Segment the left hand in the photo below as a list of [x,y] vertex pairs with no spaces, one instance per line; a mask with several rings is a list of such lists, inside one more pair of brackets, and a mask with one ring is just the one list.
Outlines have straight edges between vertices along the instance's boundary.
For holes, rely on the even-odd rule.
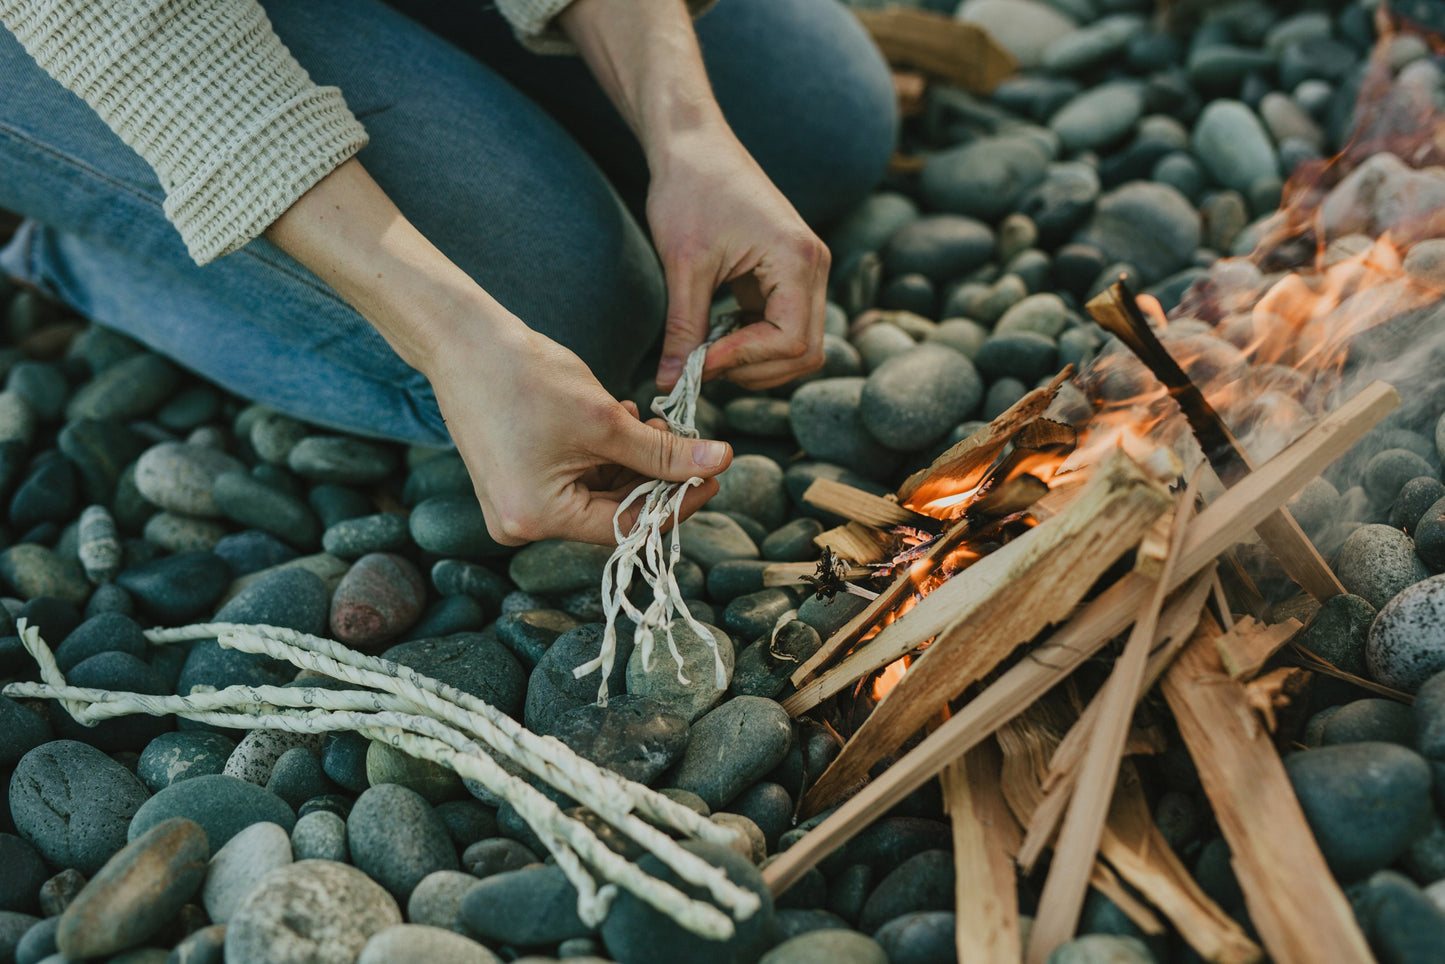
[[659,388],[671,390],[689,353],[707,339],[711,296],[728,281],[741,309],[756,320],[709,347],[703,377],[722,375],[754,391],[783,384],[821,367],[830,253],[719,117],[719,123],[703,126],[669,143],[663,161],[654,165],[646,212],[667,278],[668,308],[662,359],[658,371]]

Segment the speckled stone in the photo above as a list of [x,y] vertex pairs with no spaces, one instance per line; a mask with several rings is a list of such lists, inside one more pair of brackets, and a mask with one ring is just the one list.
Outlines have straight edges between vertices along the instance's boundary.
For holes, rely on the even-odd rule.
[[441,928],[463,934],[468,933],[461,919],[461,904],[464,897],[477,882],[479,878],[465,872],[450,870],[440,870],[427,875],[413,890],[407,905],[407,918],[411,923]]
[[1350,593],[1360,596],[1379,609],[1407,587],[1427,577],[1430,573],[1414,551],[1414,542],[1401,531],[1382,524],[1366,524],[1355,530],[1346,540],[1340,551],[1336,569],[1341,582]]
[[322,535],[322,549],[342,559],[354,559],[373,552],[393,552],[401,550],[409,544],[410,538],[406,517],[397,513],[382,513],[342,520],[328,527]]
[[1427,578],[1404,589],[1383,607],[1371,626],[1366,646],[1366,658],[1371,677],[1383,684],[1414,693],[1428,678],[1445,669],[1445,575]]
[[388,892],[357,869],[331,861],[303,860],[275,869],[262,878],[228,923],[225,940],[225,956],[228,961],[244,961],[250,964],[354,964],[370,936],[402,922],[401,912]]
[[296,860],[318,859],[339,862],[349,862],[349,854],[345,820],[335,813],[323,810],[316,810],[300,816],[291,834],[291,849]]
[[419,617],[425,601],[426,589],[422,576],[411,562],[401,556],[385,553],[374,553],[362,557],[356,561],[337,587],[331,602],[330,627],[335,638],[358,648],[373,648],[405,632]]
[[156,825],[115,854],[62,914],[56,936],[58,948],[66,957],[77,960],[111,954],[139,945],[169,921],[202,885],[210,852],[205,833],[196,823],[183,819],[171,819]]
[[[629,694],[655,699],[682,715],[689,722],[696,720],[716,704],[731,682],[734,659],[732,640],[726,633],[715,627],[705,627],[711,634],[711,640],[703,639],[685,620],[675,619],[670,626],[672,638],[683,660],[681,668],[670,651],[665,637],[660,633],[646,662],[641,647],[634,648],[627,663],[626,687]],[[719,658],[723,674],[719,680]]]
[[206,832],[213,851],[217,851],[239,832],[254,823],[267,821],[279,824],[289,832],[296,820],[294,812],[279,797],[262,787],[226,775],[208,775],[174,783],[146,801],[136,812],[129,825],[128,837],[134,839],[162,821],[177,816],[187,817],[198,823]]
[[299,747],[319,752],[322,741],[321,734],[302,734],[279,730],[252,730],[247,732],[235,749],[230,755],[222,772],[227,775],[264,787],[268,781],[276,761],[288,750]]
[[457,853],[444,826],[425,799],[413,791],[399,785],[386,784],[370,788],[359,797],[347,821],[348,843],[354,864],[380,883],[403,903],[421,880],[434,871],[460,869]]
[[33,749],[20,760],[10,780],[9,799],[10,813],[20,836],[35,846],[52,866],[77,869],[86,874],[94,874],[126,842],[127,826],[150,794],[129,770],[88,744],[59,739]]

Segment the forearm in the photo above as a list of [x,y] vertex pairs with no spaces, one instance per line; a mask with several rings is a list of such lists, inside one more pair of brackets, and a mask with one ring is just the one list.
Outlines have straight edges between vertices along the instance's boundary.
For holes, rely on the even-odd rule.
[[[462,333],[487,337],[501,337],[511,316],[475,282],[428,241],[403,215],[357,160],[349,160],[320,181],[268,228],[265,236],[320,277],[373,324],[403,360],[424,373]],[[474,331],[478,324],[491,330]]]
[[656,0],[644,4],[630,0],[575,0],[556,20],[576,46],[608,96],[640,142],[655,174],[676,146],[694,135],[712,136],[728,130],[709,83],[688,9],[680,0]]

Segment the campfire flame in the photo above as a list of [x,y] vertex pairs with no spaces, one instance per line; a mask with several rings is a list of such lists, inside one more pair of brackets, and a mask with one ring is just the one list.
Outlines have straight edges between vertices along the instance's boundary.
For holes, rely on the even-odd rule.
[[[1415,339],[1436,333],[1430,312],[1445,295],[1445,120],[1435,102],[1435,72],[1407,65],[1397,75],[1388,58],[1394,37],[1410,28],[1379,8],[1379,37],[1355,110],[1359,125],[1346,148],[1333,159],[1302,164],[1286,181],[1281,208],[1265,221],[1250,255],[1219,260],[1168,315],[1151,295],[1137,301],[1159,339],[1255,460],[1264,461],[1283,449],[1352,392],[1352,383],[1387,372],[1399,380],[1402,349],[1421,350]],[[1025,511],[1002,524],[996,519],[973,521],[972,516],[990,497],[1025,475],[1039,484],[1035,498],[1067,482],[1079,482],[1116,447],[1139,459],[1164,446],[1196,465],[1201,451],[1168,391],[1132,353],[1115,342],[1061,390],[1047,417],[1073,430],[1072,443],[1029,450],[1018,438],[978,475],[927,480],[903,506],[952,526],[968,528],[951,550],[934,559],[925,551],[952,533],[899,532],[902,549],[879,573],[891,576],[908,566],[914,593],[879,619],[864,640],[900,616],[956,572],[1037,522]],[[905,656],[873,678],[870,693],[878,701],[903,677],[910,659]],[[1439,38],[1427,38],[1437,54],[1445,47]]]

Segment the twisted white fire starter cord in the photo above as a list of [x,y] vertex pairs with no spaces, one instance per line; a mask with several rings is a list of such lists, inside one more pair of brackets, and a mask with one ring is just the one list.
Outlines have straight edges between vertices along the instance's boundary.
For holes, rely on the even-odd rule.
[[[11,683],[3,691],[10,697],[57,699],[77,721],[90,726],[103,719],[132,714],[175,715],[230,728],[277,729],[301,733],[353,731],[454,770],[512,805],[539,837],[578,892],[578,916],[591,927],[601,924],[620,886],[692,932],[717,940],[732,936],[735,925],[725,912],[645,873],[605,845],[586,825],[568,816],[530,784],[506,771],[491,755],[499,753],[588,808],[656,856],[686,882],[705,888],[718,904],[743,920],[760,907],[759,896],[731,882],[721,870],[683,848],[653,823],[715,843],[730,844],[733,833],[644,786],[626,780],[582,758],[555,738],[537,736],[482,700],[395,663],[356,652],[336,642],[282,628],[219,623],[146,631],[148,642],[162,644],[215,637],[224,647],[265,655],[369,689],[341,691],[312,687],[239,686],[181,696],[161,696],[69,687],[40,631],[22,619],[16,624],[22,643],[38,664],[43,683]],[[599,888],[593,874],[610,882]]]
[[[691,615],[676,580],[675,569],[681,555],[678,526],[682,504],[688,489],[703,483],[700,477],[679,483],[654,480],[639,485],[619,506],[614,518],[614,535],[618,543],[604,570],[601,589],[606,625],[598,656],[574,669],[575,679],[600,669],[599,704],[606,706],[609,678],[616,660],[618,616],[624,614],[635,623],[634,640],[644,669],[650,669],[656,635],[661,632],[676,663],[679,683],[690,684],[684,670],[684,658],[674,639],[672,623],[679,615],[714,654],[716,686],[727,687],[727,670],[713,633]],[[671,394],[653,399],[651,411],[664,419],[670,431],[685,438],[699,438],[695,423],[706,351],[715,340],[733,329],[732,321],[726,320],[714,327],[708,340],[692,351]],[[640,609],[627,597],[635,576],[640,577],[653,593],[646,609]],[[641,499],[643,503],[636,521],[626,535],[621,530],[621,521],[627,511]],[[668,546],[662,529],[671,520],[673,535]]]

